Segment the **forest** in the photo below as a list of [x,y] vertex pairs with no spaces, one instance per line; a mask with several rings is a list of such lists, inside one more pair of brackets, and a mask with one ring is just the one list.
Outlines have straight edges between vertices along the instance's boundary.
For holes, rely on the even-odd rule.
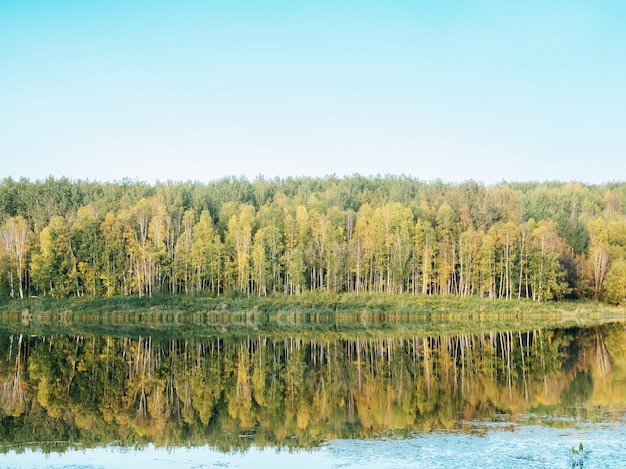
[[175,294],[239,298],[299,294],[306,291],[453,296],[535,300],[589,299],[626,305],[626,183],[616,182],[599,185],[557,182],[502,183],[487,185],[472,181],[460,183],[428,182],[405,176],[352,177],[264,179],[226,178],[212,182],[159,182],[152,184],[138,181],[98,182],[52,178],[36,180],[4,178],[0,184],[0,297],[145,296]]

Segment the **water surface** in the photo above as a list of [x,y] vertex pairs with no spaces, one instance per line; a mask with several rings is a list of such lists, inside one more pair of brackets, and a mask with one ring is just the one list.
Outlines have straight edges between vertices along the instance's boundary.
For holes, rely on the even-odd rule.
[[[115,335],[85,328],[78,332],[45,334],[45,330],[12,325],[0,336],[0,466],[7,467],[124,467],[134,463],[156,467],[295,467],[572,467],[581,462],[586,467],[613,467],[626,464],[622,443],[625,437],[626,383],[626,335],[623,323],[560,327],[495,327],[476,333],[424,333],[410,327],[386,327],[384,321],[376,327],[262,331],[256,329],[206,333],[178,328],[154,331],[144,328]],[[584,452],[571,453],[583,442]]]

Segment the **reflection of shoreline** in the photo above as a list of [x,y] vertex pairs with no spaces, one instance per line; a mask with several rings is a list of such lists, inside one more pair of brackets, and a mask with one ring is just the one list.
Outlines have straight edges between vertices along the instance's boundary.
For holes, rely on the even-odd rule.
[[622,414],[626,404],[624,391],[625,333],[622,325],[607,325],[590,328],[520,331],[509,330],[472,335],[393,337],[367,337],[357,333],[348,339],[332,333],[318,339],[295,336],[281,338],[232,336],[162,340],[154,337],[119,338],[100,336],[3,337],[0,341],[0,402],[4,452],[16,444],[52,452],[62,450],[42,441],[67,441],[68,448],[77,443],[86,448],[116,442],[126,445],[169,447],[210,445],[222,451],[245,450],[251,447],[313,448],[333,439],[371,438],[386,432],[403,437],[414,432],[450,430],[466,431],[478,422],[492,422],[507,414],[510,423],[519,423],[521,416],[530,416],[527,423],[534,424],[532,416],[545,417],[553,425],[602,420]]
[[338,338],[350,338],[356,334],[370,338],[410,338],[414,336],[425,336],[465,334],[477,335],[497,331],[503,332],[512,330],[525,332],[540,329],[553,329],[596,326],[611,323],[626,324],[624,316],[608,317],[604,314],[581,311],[556,310],[539,314],[518,312],[456,312],[452,310],[429,312],[362,311],[348,312],[282,312],[270,313],[255,311],[215,311],[190,313],[161,311],[156,311],[105,313],[82,313],[67,311],[60,313],[22,311],[17,317],[0,313],[0,335],[17,335],[24,334],[42,336],[60,335],[83,336],[104,335],[116,338],[146,336],[163,339],[196,337],[200,338],[229,336],[242,338],[251,337],[285,338],[295,335],[314,340],[326,340],[330,334]]

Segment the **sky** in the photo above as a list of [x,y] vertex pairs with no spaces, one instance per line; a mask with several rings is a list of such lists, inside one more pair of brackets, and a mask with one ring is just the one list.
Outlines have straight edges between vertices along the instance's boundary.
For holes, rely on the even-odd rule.
[[0,0],[0,177],[44,179],[50,176],[87,180],[193,181],[208,182],[230,176],[275,178],[336,175],[405,175],[426,181],[497,183],[503,181],[577,181],[594,184],[626,180],[626,0],[443,0],[221,1],[213,0],[139,1]]

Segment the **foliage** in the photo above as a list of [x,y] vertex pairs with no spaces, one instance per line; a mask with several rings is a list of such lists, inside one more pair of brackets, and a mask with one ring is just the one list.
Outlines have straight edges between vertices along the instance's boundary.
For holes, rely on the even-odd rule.
[[484,186],[471,181],[460,184],[428,183],[407,177],[349,177],[255,180],[228,178],[207,184],[162,182],[153,186],[126,180],[112,184],[49,178],[41,181],[3,179],[0,188],[0,294],[11,296],[91,296],[185,294],[231,298],[304,293],[374,293],[479,297],[542,301],[567,298],[605,300],[615,304],[624,302],[620,289],[626,274],[621,266],[626,260],[626,220],[621,208],[626,206],[624,184],[588,185],[577,183],[521,183]]
[[[414,433],[474,426],[477,421],[536,414],[540,408],[546,415],[579,416],[581,404],[599,397],[603,382],[615,372],[615,380],[623,380],[625,331],[622,325],[605,324],[589,328],[493,330],[476,334],[460,333],[416,334],[396,328],[371,337],[359,330],[342,335],[331,330],[314,337],[291,334],[191,336],[174,328],[166,338],[151,334],[111,336],[105,334],[73,335],[0,334],[0,451],[32,449],[55,452],[79,444],[84,448],[109,444],[165,447],[208,444],[222,451],[246,450],[250,445],[311,448],[333,438],[368,438],[385,432]],[[607,413],[624,405],[618,386],[606,398]],[[599,403],[593,401],[584,418],[602,414]],[[616,364],[613,370],[596,366],[601,360]],[[577,380],[580,373],[591,376],[582,387]],[[580,448],[571,454],[579,458],[589,453]]]
[[590,451],[584,449],[582,442],[580,442],[578,448],[574,447],[571,448],[570,461],[570,466],[573,468],[584,467],[584,463],[588,458]]

